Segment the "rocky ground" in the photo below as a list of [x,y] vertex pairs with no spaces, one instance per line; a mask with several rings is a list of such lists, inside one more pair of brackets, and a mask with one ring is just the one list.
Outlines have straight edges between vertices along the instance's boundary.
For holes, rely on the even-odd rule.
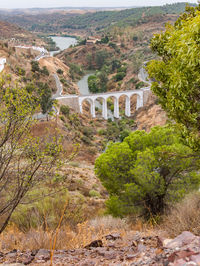
[[[163,239],[158,236],[145,236],[144,234],[137,232],[130,232],[127,236],[122,236],[118,233],[114,233],[106,236],[103,239],[94,241],[87,246],[81,249],[71,250],[55,250],[53,258],[52,265],[79,265],[83,266],[104,265],[116,265],[120,266],[133,265],[157,265],[155,266],[164,265],[174,266],[193,265],[200,265],[200,237],[196,236],[189,232],[185,231],[174,239]],[[39,249],[41,250],[27,251],[14,250],[6,253],[0,253],[0,265],[34,265],[50,265],[50,250]]]

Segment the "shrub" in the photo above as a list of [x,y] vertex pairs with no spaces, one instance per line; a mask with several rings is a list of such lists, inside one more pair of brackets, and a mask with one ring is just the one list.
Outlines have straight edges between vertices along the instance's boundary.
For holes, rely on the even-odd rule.
[[89,137],[93,136],[93,132],[94,133],[92,128],[88,127],[83,127],[82,131],[85,136]]
[[49,76],[49,72],[46,66],[44,66],[41,71],[41,73],[47,76]]
[[70,110],[69,106],[65,105],[61,105],[60,110],[60,111],[63,115],[68,116],[70,112]]
[[[166,126],[167,127],[154,127],[149,134],[144,131],[136,131],[132,133],[121,143],[111,143],[105,152],[95,161],[95,171],[97,176],[108,191],[110,195],[107,205],[109,213],[117,216],[121,216],[135,214],[143,215],[147,219],[153,216],[161,215],[167,207],[173,202],[180,200],[187,193],[198,188],[200,183],[200,174],[198,173],[199,165],[199,156],[192,151],[189,147],[183,145],[178,132]],[[107,133],[113,132],[113,130]]]
[[89,196],[92,197],[100,198],[101,196],[99,192],[95,190],[90,190],[89,192]]
[[109,37],[107,36],[101,38],[101,43],[103,43],[107,44],[109,41]]
[[63,70],[62,69],[58,69],[57,72],[57,73],[62,75],[63,74]]
[[139,89],[145,86],[145,83],[141,81],[142,82],[138,82],[135,87],[137,89]]
[[192,193],[186,196],[181,202],[176,204],[175,206],[171,207],[170,214],[169,214],[164,217],[163,218],[164,222],[162,225],[163,229],[166,231],[173,237],[178,235],[184,231],[188,231],[192,232],[197,235],[199,235],[200,233],[200,192],[195,192],[197,193]]
[[16,70],[17,70],[19,75],[24,76],[25,76],[26,72],[23,68],[17,67],[16,66]]
[[41,138],[33,136],[32,128],[34,124],[33,117],[34,113],[38,110],[39,104],[39,100],[30,91],[30,94],[26,88],[20,88],[18,84],[13,87],[6,83],[6,80],[0,79],[0,119],[1,123],[0,146],[1,161],[0,196],[0,234],[4,231],[17,207],[23,202],[27,200],[28,195],[33,190],[34,186],[38,187],[43,186],[49,177],[54,177],[55,171],[59,162],[59,155],[62,149],[58,137],[51,134],[51,137],[47,135]]
[[126,129],[124,129],[120,134],[120,139],[121,143],[126,137],[128,137],[131,132],[130,130]]
[[83,142],[89,145],[91,145],[91,141],[90,138],[89,138],[86,136],[82,136],[81,139]]
[[116,44],[112,42],[109,42],[108,46],[114,48],[115,49],[116,48]]
[[126,73],[124,72],[118,72],[114,77],[115,81],[119,81],[123,80],[126,75]]
[[64,123],[65,121],[65,120],[64,116],[60,116],[60,118]]
[[39,72],[40,70],[39,63],[36,61],[31,61],[31,65],[32,69],[31,68],[32,72]]
[[99,135],[105,135],[105,130],[104,129],[100,129],[98,132]]

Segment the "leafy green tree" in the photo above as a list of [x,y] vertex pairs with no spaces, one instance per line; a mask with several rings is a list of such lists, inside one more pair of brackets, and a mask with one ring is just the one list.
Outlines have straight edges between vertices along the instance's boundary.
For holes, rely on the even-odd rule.
[[61,113],[66,116],[68,116],[70,112],[70,110],[69,106],[65,105],[61,105],[60,108]]
[[34,72],[39,72],[40,70],[39,63],[36,61],[31,61],[31,68],[32,66],[31,70]]
[[42,82],[38,83],[39,91],[40,104],[42,111],[43,114],[49,113],[52,109],[54,101],[51,97],[51,90],[48,85],[47,83],[40,83]]
[[95,61],[97,68],[97,69],[101,69],[102,67],[106,62],[109,57],[109,53],[105,50],[99,50],[101,51],[97,51],[95,55]]
[[59,156],[61,149],[58,138],[48,140],[42,139],[32,136],[31,129],[34,123],[32,117],[39,107],[39,101],[34,95],[23,88],[15,87],[10,87],[1,77],[0,82],[0,165],[0,234],[6,228],[13,213],[17,207],[23,200],[29,191],[30,191],[37,185],[41,185],[41,183],[45,181],[47,177],[54,177],[54,171],[59,161]]
[[126,75],[126,73],[124,72],[118,72],[114,77],[114,78],[116,81],[120,81],[123,80]]
[[62,69],[58,69],[57,72],[58,74],[62,75],[63,74],[63,70]]
[[101,43],[105,43],[105,44],[109,42],[109,37],[107,35],[101,38]]
[[117,68],[118,70],[121,66],[121,62],[117,59],[113,59],[111,62],[111,66],[113,73]]
[[92,69],[93,67],[93,60],[94,62],[93,57],[91,53],[88,53],[86,57],[86,60],[88,65],[88,69]]
[[111,143],[106,151],[96,160],[95,167],[96,174],[109,193],[110,197],[107,203],[108,212],[116,216],[121,216],[135,214],[143,215],[147,218],[158,215],[163,213],[166,207],[171,203],[180,199],[188,192],[194,189],[198,189],[200,182],[200,174],[195,170],[199,169],[200,158],[194,154],[190,148],[182,144],[179,135],[172,129],[168,127],[154,127],[149,134],[144,131],[136,131],[132,133],[121,143]]
[[98,87],[97,76],[96,75],[92,75],[88,77],[88,87],[90,91],[91,92],[96,93],[94,92],[98,92]]
[[90,91],[94,93],[99,92],[103,92],[107,91],[107,87],[108,77],[106,72],[104,71],[100,71],[98,72],[94,75],[89,76],[88,79],[88,86]]
[[151,42],[152,49],[161,58],[158,60],[154,60],[148,63],[148,71],[150,76],[154,81],[151,88],[158,97],[161,105],[171,118],[176,121],[177,125],[181,128],[186,140],[189,145],[195,149],[200,150],[200,91],[199,87],[200,79],[200,37],[199,33],[200,25],[200,5],[196,8],[188,7],[183,15],[178,19],[174,25],[167,25],[165,32],[155,35]]
[[49,72],[46,66],[44,66],[41,71],[44,75],[49,76]]

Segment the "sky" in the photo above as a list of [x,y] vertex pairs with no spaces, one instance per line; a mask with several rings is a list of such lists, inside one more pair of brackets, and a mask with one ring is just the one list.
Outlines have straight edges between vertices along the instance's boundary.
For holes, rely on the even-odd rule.
[[26,8],[39,7],[43,8],[48,7],[116,7],[143,6],[147,6],[168,4],[180,2],[197,3],[197,1],[193,0],[138,0],[86,0],[36,0],[0,0],[0,8]]

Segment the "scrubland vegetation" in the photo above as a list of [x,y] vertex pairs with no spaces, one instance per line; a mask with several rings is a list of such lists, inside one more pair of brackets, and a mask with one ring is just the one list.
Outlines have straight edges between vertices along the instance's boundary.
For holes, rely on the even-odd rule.
[[[2,249],[20,249],[50,248],[69,249],[82,247],[106,234],[116,231],[126,234],[131,228],[136,230],[154,226],[173,236],[185,230],[199,234],[200,230],[199,218],[200,214],[199,207],[200,195],[198,191],[200,183],[200,146],[199,57],[200,6],[194,8],[188,7],[173,26],[167,24],[165,32],[156,34],[151,41],[152,54],[146,46],[139,50],[140,40],[144,40],[139,32],[130,34],[130,25],[135,24],[131,10],[116,12],[103,12],[76,17],[73,27],[86,27],[86,23],[96,16],[98,24],[102,19],[105,23],[101,27],[106,27],[107,23],[114,22],[120,17],[116,27],[112,27],[110,34],[102,37],[100,49],[86,51],[83,57],[87,59],[86,65],[68,60],[70,55],[84,52],[84,44],[69,49],[69,52],[59,55],[68,66],[71,79],[75,81],[83,74],[85,69],[96,69],[95,74],[89,77],[89,85],[91,92],[102,92],[128,86],[131,82],[136,89],[144,86],[135,77],[143,60],[155,58],[146,65],[152,81],[152,90],[158,98],[159,103],[166,112],[170,120],[167,126],[152,128],[150,132],[140,131],[132,117],[127,120],[121,111],[122,120],[104,122],[100,119],[91,120],[85,115],[78,115],[65,105],[60,106],[60,113],[55,122],[54,134],[50,131],[41,136],[34,136],[34,126],[33,115],[39,108],[45,113],[52,109],[51,91],[46,83],[37,82],[13,86],[5,78],[0,80],[0,128],[1,132],[0,143],[0,237]],[[45,67],[41,68],[37,62],[32,60],[30,72],[36,79],[49,77],[49,70]],[[151,15],[168,13],[172,7],[166,6],[161,9],[157,8],[146,8],[144,18],[138,12],[137,24]],[[127,39],[138,47],[134,53],[128,53]],[[22,79],[26,77],[26,71],[19,65],[15,71]],[[89,155],[92,164],[96,158],[95,168],[81,159]],[[119,34],[122,21],[129,25],[123,34]],[[64,71],[58,67],[57,73],[61,78]],[[111,100],[108,107],[113,111],[113,104]],[[178,12],[183,5],[176,4]],[[116,45],[116,38],[120,43],[120,47]],[[67,80],[60,78],[63,85]],[[71,144],[77,144],[74,151]],[[68,22],[67,27],[72,27]],[[82,155],[78,154],[81,149]]]

